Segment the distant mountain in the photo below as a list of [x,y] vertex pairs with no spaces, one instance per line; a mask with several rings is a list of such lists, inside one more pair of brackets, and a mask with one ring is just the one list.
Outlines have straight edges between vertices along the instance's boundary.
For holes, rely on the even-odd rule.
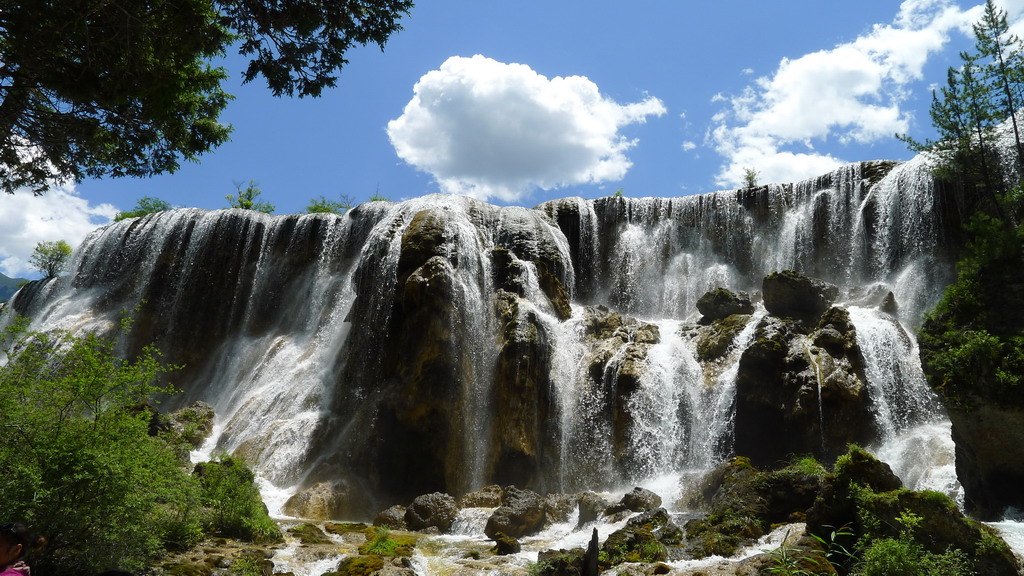
[[0,273],[0,302],[5,302],[17,291],[19,286],[28,280],[21,278],[10,278]]

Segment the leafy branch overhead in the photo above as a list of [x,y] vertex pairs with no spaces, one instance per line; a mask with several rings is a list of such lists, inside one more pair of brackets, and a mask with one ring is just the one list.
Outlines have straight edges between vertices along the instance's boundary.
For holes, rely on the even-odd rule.
[[200,155],[226,142],[231,128],[218,117],[233,97],[222,89],[228,73],[211,62],[234,47],[250,60],[242,78],[247,83],[262,75],[274,96],[319,96],[324,88],[335,86],[350,47],[373,43],[382,47],[414,4],[409,0],[158,0],[151,2],[112,2],[108,0],[9,0],[0,11],[0,187],[9,194],[24,186],[43,194],[51,181],[106,176],[148,176],[177,170],[182,160],[197,161]]

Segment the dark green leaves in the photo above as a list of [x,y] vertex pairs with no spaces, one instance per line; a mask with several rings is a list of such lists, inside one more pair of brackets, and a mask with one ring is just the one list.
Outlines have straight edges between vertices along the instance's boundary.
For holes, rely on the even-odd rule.
[[9,194],[24,186],[42,194],[53,181],[105,176],[148,176],[177,170],[182,160],[192,161],[227,141],[231,129],[218,118],[232,97],[221,88],[227,72],[209,63],[237,41],[241,54],[253,57],[243,77],[247,83],[262,74],[275,95],[318,96],[324,88],[335,85],[348,48],[373,42],[383,47],[389,36],[400,29],[399,19],[413,7],[410,0],[154,0],[147,2],[110,2],[106,0],[7,0],[0,13],[0,187]]

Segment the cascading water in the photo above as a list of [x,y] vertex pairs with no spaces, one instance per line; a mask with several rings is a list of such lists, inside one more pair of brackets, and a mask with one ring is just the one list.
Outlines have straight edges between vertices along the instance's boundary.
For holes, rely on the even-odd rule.
[[[340,513],[364,515],[385,504],[435,489],[461,493],[495,481],[528,483],[552,491],[613,488],[711,467],[731,452],[738,363],[767,312],[760,306],[734,338],[725,359],[698,362],[693,335],[697,298],[716,286],[756,293],[764,276],[784,267],[839,284],[857,330],[882,429],[888,442],[924,428],[942,436],[941,417],[920,377],[912,333],[906,331],[936,299],[950,272],[941,252],[943,229],[922,164],[856,164],[799,184],[668,199],[568,199],[548,202],[535,209],[499,208],[456,196],[429,196],[397,204],[369,203],[343,216],[274,217],[236,211],[179,210],[113,224],[94,233],[77,252],[70,276],[22,291],[8,308],[32,316],[36,328],[94,329],[109,326],[118,312],[144,300],[137,339],[126,342],[128,350],[152,340],[174,361],[189,364],[178,383],[187,391],[171,405],[202,399],[214,405],[218,415],[217,449],[241,453],[253,461],[259,474],[278,488],[303,488],[325,482],[367,505]],[[901,323],[877,312],[878,299],[892,291]],[[905,479],[927,477],[908,466]],[[908,451],[894,450],[892,458],[907,459]]]

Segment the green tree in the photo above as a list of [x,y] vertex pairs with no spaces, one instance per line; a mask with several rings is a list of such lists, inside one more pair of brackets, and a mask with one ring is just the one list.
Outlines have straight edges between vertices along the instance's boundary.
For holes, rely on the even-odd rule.
[[306,213],[326,213],[343,214],[353,207],[354,203],[348,194],[343,194],[338,201],[328,199],[322,195],[319,198],[311,199],[306,208]]
[[139,199],[135,207],[129,211],[119,212],[114,216],[114,221],[118,221],[129,218],[133,218],[143,216],[149,214],[172,209],[172,206],[166,201],[153,197],[146,196]]
[[[131,361],[117,356],[117,334],[109,337],[91,333],[76,337],[66,332],[28,332],[22,319],[0,333],[0,356],[7,360],[0,368],[0,478],[0,508],[7,517],[21,519],[48,538],[48,545],[36,559],[37,574],[94,574],[108,569],[139,570],[171,540],[198,527],[198,489],[165,441],[149,434],[151,411],[139,408],[156,394],[171,391],[160,380],[175,367],[163,363],[157,350],[147,346]],[[122,328],[129,331],[131,323],[123,322]]]
[[963,66],[959,69],[950,67],[947,71],[947,84],[938,92],[934,92],[930,112],[931,118],[939,139],[919,142],[906,135],[898,135],[913,150],[930,154],[935,163],[936,173],[940,178],[958,184],[971,199],[986,197],[996,212],[1002,212],[997,197],[1003,188],[1001,172],[998,168],[998,155],[996,147],[996,127],[1002,119],[993,105],[986,85],[978,80],[977,74],[979,70],[977,57],[961,52]]
[[1021,97],[1021,88],[1024,81],[1022,74],[1024,70],[1024,46],[1019,38],[1009,33],[1006,11],[996,8],[992,0],[987,0],[982,19],[972,26],[976,39],[976,47],[979,57],[988,61],[984,68],[984,77],[995,104],[1002,110],[1002,117],[1010,119],[1014,133],[1019,165],[1024,166],[1024,151],[1016,116],[1016,112],[1024,102]]
[[28,263],[43,274],[45,278],[52,278],[58,275],[63,271],[72,252],[70,245],[62,239],[57,241],[45,241],[37,243]]
[[237,194],[230,194],[226,196],[230,207],[239,209],[252,210],[268,214],[273,213],[275,209],[273,205],[267,202],[256,200],[263,193],[254,180],[250,180],[243,190],[241,182],[234,182]]
[[355,45],[384,44],[413,5],[412,0],[301,0],[281,2],[266,0],[156,0],[148,2],[111,2],[107,0],[5,0],[0,13],[0,186],[8,194],[23,186],[43,194],[51,180],[105,176],[145,176],[176,171],[182,159],[191,161],[228,140],[230,128],[218,118],[232,97],[221,88],[227,72],[210,63],[234,46],[250,60],[242,76],[246,83],[262,75],[274,96],[319,96],[324,88],[335,86],[347,51]]
[[744,168],[744,177],[743,175],[744,188],[753,188],[758,186],[759,172],[752,168]]

